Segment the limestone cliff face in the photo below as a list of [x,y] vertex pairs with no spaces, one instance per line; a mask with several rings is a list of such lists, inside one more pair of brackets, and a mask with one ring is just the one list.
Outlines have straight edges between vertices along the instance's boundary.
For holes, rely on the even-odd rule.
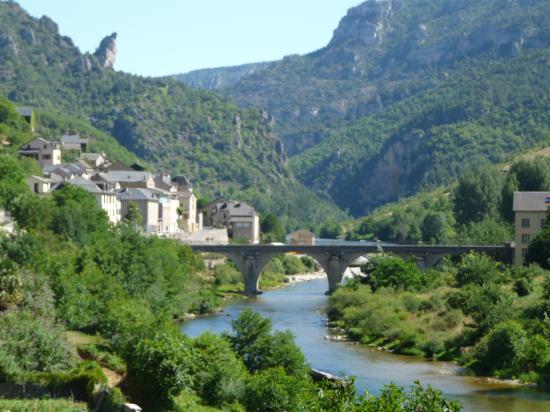
[[394,0],[369,0],[349,10],[347,14],[341,21],[339,25],[335,31],[329,47],[335,47],[347,44],[357,44],[368,47],[378,47],[382,42],[386,25],[387,18],[391,16],[395,7],[399,6],[401,2],[397,2]]
[[106,36],[101,42],[94,54],[102,68],[113,68],[116,60],[117,44],[116,46],[117,33],[114,33],[109,36]]

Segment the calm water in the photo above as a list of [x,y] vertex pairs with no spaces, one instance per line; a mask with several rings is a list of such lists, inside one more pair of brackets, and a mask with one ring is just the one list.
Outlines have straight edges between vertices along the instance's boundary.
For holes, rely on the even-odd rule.
[[427,361],[378,351],[352,343],[328,341],[323,338],[327,333],[323,311],[328,300],[323,294],[327,289],[327,280],[317,280],[298,284],[283,289],[264,293],[256,299],[236,303],[228,307],[220,314],[188,321],[181,328],[182,332],[190,336],[196,336],[206,331],[218,333],[228,330],[230,320],[238,316],[244,309],[251,308],[272,319],[275,329],[290,329],[294,334],[297,342],[313,367],[341,376],[352,375],[357,376],[357,385],[361,391],[367,388],[372,393],[377,393],[383,385],[392,381],[407,388],[417,379],[426,384],[431,384],[444,392],[448,397],[459,400],[463,405],[465,411],[542,412],[550,412],[550,394],[528,388],[522,388],[489,382],[485,379],[458,375],[459,370],[454,364]]

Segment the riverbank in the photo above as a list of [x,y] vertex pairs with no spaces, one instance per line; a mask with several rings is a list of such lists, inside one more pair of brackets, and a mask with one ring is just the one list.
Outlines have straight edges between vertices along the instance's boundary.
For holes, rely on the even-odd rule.
[[419,271],[413,262],[405,262],[395,257],[383,258],[366,282],[355,281],[339,289],[329,300],[327,314],[332,326],[343,329],[348,338],[365,345],[393,353],[428,359],[455,362],[479,377],[489,377],[515,384],[535,384],[546,387],[550,382],[550,343],[546,337],[547,329],[543,312],[549,303],[544,290],[550,284],[549,275],[539,268],[509,268],[504,272],[488,257],[473,254],[465,256],[461,262],[440,271]]
[[[240,299],[224,307],[224,312],[186,322],[181,325],[181,332],[191,337],[197,336],[205,332],[222,333],[230,330],[232,321],[244,310],[250,308],[271,319],[273,325],[276,330],[290,330],[307,358],[312,368],[325,371],[337,376],[355,376],[358,393],[367,389],[372,394],[379,394],[384,386],[392,382],[408,390],[416,379],[440,389],[450,398],[460,401],[464,405],[463,412],[525,412],[547,412],[550,406],[550,395],[530,387],[506,385],[499,381],[490,381],[472,376],[461,375],[461,369],[452,363],[430,360],[380,351],[355,342],[325,340],[323,336],[327,335],[326,310],[328,299],[324,294],[326,290],[326,279],[318,279],[313,281],[290,284],[285,287],[269,291],[253,299]],[[338,335],[343,332],[334,330]]]

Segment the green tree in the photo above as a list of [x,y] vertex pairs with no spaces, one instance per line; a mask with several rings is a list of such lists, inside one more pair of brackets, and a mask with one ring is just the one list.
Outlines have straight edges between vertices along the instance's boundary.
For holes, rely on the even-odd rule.
[[368,282],[374,292],[380,287],[393,287],[397,289],[412,290],[419,290],[423,283],[422,274],[414,258],[405,260],[397,256],[387,255],[373,257],[368,266],[362,269],[368,273]]
[[493,259],[483,254],[474,253],[470,253],[463,256],[457,267],[456,280],[459,287],[471,283],[483,286],[500,279],[500,275],[498,265]]
[[268,412],[301,411],[314,410],[315,406],[314,387],[311,382],[303,378],[287,375],[283,368],[270,368],[253,375],[246,385],[245,403],[248,411]]
[[514,175],[518,183],[518,191],[541,191],[548,190],[550,183],[550,171],[548,162],[546,159],[538,158],[530,160],[520,160],[516,162],[511,166],[510,173]]
[[285,233],[284,226],[274,213],[262,214],[260,222],[260,227],[262,235],[262,239],[265,243],[276,242],[285,242]]
[[446,238],[447,223],[445,214],[440,212],[429,212],[425,217],[422,222],[421,227],[422,239],[426,241],[431,241],[440,242]]
[[157,334],[153,339],[147,339],[140,341],[127,357],[128,369],[128,379],[132,386],[134,395],[142,405],[151,410],[164,410],[172,405],[173,398],[180,394],[185,389],[191,389],[193,384],[194,363],[195,353],[187,338],[174,332]]
[[288,374],[299,375],[304,375],[307,371],[308,367],[303,354],[299,348],[294,342],[291,332],[279,332],[271,333],[272,326],[270,320],[249,309],[241,313],[237,319],[232,322],[232,333],[227,336],[232,345],[233,349],[243,360],[249,371],[253,372],[267,369],[273,367],[282,367]]
[[511,376],[514,370],[516,370],[520,367],[521,358],[524,354],[527,341],[527,334],[519,322],[514,320],[510,320],[495,325],[489,332],[476,346],[474,350],[474,357],[476,361],[475,367],[484,372],[492,373],[498,370],[503,371],[507,376]]
[[243,398],[245,384],[246,370],[242,362],[233,351],[228,341],[219,336],[207,333],[198,337],[192,342],[196,355],[194,360],[196,367],[193,379],[193,388],[207,403],[220,406],[225,403],[232,403]]
[[95,199],[91,194],[80,188],[73,185],[68,184],[53,192],[53,200],[56,207],[53,214],[51,228],[56,234],[60,234],[81,244],[94,232],[103,231],[107,231],[109,226],[107,214],[100,208]]
[[143,220],[141,211],[138,206],[135,202],[131,201],[128,205],[128,210],[125,216],[124,215],[124,220],[129,224],[134,227],[139,227],[143,224],[142,223]]
[[465,174],[459,178],[458,184],[453,193],[453,205],[456,219],[458,223],[463,224],[471,222],[478,222],[487,217],[496,216],[496,212],[500,210],[502,178],[499,172],[492,168],[486,167]]

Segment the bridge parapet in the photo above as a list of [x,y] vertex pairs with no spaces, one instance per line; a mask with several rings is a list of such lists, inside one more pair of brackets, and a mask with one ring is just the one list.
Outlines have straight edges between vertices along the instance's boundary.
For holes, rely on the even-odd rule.
[[444,256],[461,255],[473,251],[487,254],[504,263],[512,263],[513,249],[510,245],[500,246],[458,246],[436,245],[385,245],[381,247],[373,244],[355,245],[318,245],[308,246],[278,245],[191,245],[194,252],[217,253],[222,254],[234,261],[243,276],[246,295],[256,295],[261,293],[258,286],[261,273],[266,264],[275,256],[293,252],[307,255],[317,260],[327,274],[329,285],[328,294],[333,293],[338,287],[342,280],[345,270],[361,255],[383,252],[391,253],[401,256],[413,256],[424,262],[419,266],[432,267]]

